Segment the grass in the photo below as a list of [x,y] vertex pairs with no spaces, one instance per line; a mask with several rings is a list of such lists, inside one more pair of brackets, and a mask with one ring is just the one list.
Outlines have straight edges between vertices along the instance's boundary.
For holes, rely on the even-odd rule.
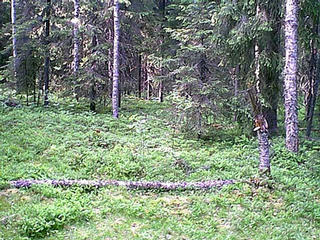
[[50,186],[34,186],[28,189],[11,189],[6,187],[6,181],[24,178],[45,179],[107,179],[130,180],[195,181],[210,179],[250,179],[253,183],[257,174],[258,154],[256,139],[240,136],[234,128],[216,129],[204,141],[185,134],[173,127],[167,104],[160,105],[155,102],[147,102],[135,99],[127,99],[123,105],[120,120],[114,120],[109,112],[89,113],[86,105],[67,102],[54,104],[47,108],[33,106],[17,108],[0,107],[0,207],[0,239],[68,239],[72,240],[129,239],[252,239],[320,239],[320,163],[319,142],[301,140],[301,152],[297,155],[288,153],[284,147],[284,139],[281,135],[272,139],[272,179],[269,184],[270,188],[241,183],[225,187],[221,190],[173,192],[147,191],[110,187],[101,189],[77,187],[65,188],[54,188]]

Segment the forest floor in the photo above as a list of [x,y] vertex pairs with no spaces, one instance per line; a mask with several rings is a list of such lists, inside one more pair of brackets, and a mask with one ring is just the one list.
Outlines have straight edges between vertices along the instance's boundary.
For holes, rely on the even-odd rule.
[[[171,239],[175,240],[184,239],[225,239],[277,239],[281,240],[292,239],[320,239],[320,159],[319,142],[302,140],[299,155],[290,154],[284,149],[284,136],[272,137],[272,179],[265,185],[259,186],[257,177],[258,152],[256,139],[239,135],[237,131],[229,127],[215,129],[206,140],[197,139],[180,131],[171,124],[172,118],[168,113],[168,105],[134,99],[129,99],[124,102],[120,119],[115,121],[108,113],[95,114],[87,111],[87,106],[70,103],[53,104],[48,108],[34,106],[15,108],[0,105],[0,240],[33,239],[71,240]],[[96,188],[92,187],[57,187],[42,185],[19,189],[8,188],[8,181],[19,179],[100,179],[187,182],[223,179],[246,180],[257,184],[239,183],[226,186],[220,189],[183,191],[135,190],[119,187]]]

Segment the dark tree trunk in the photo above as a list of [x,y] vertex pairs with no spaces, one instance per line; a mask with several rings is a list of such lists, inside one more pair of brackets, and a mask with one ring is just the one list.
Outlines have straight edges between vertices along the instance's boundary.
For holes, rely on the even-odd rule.
[[[232,74],[231,74],[233,82],[234,90],[234,97],[237,98],[238,98],[239,92],[239,81],[238,76],[240,72],[240,65],[238,65],[232,70]],[[238,116],[237,112],[235,112],[233,117],[233,121],[236,122],[237,122],[238,118]]]
[[[160,9],[162,17],[161,36],[161,52],[162,62],[164,58],[164,53],[165,49],[164,47],[165,37],[165,33],[164,31],[166,19],[166,0],[161,0],[160,3]],[[164,88],[164,84],[162,78],[159,83],[159,91],[158,95],[159,99],[158,98],[159,102],[163,102],[164,98],[164,92],[163,94]],[[164,73],[164,67],[162,63],[161,64],[161,77],[163,77]]]
[[93,82],[91,86],[90,97],[90,110],[94,112],[96,111],[96,94],[95,83]]
[[[267,31],[263,33],[262,37],[263,39],[258,41],[257,44],[259,54],[263,51],[267,56],[274,64],[267,65],[263,64],[259,64],[259,79],[258,83],[264,103],[262,107],[262,112],[268,124],[268,131],[270,134],[278,132],[278,118],[277,113],[279,98],[280,86],[279,88],[280,71],[278,70],[279,60],[276,56],[280,54],[280,32],[281,27],[280,14],[279,10],[273,10],[267,5],[263,4],[262,1],[258,1],[257,6],[257,15],[261,22],[266,23],[270,22],[270,20],[273,20],[272,31]],[[279,5],[280,4],[279,0],[272,0],[277,1]],[[273,13],[274,17],[271,17]]]
[[150,100],[152,95],[152,91],[151,82],[148,72],[148,56],[146,56],[145,59],[145,78],[146,92],[147,90],[146,95],[146,100]]
[[[307,98],[306,115],[307,127],[306,132],[306,136],[310,138],[312,127],[312,125],[314,113],[316,102],[318,91],[320,80],[320,66],[319,51],[315,46],[314,40],[312,40],[311,47],[311,59],[310,63],[309,84],[309,89]],[[319,37],[320,29],[319,22],[319,18],[318,16],[316,23],[314,23],[314,27],[313,31],[317,37],[318,35]]]
[[[108,50],[108,66],[109,88],[110,97],[112,100],[113,84],[113,54],[114,48],[113,50],[114,38],[114,16],[112,11],[112,16],[108,19],[107,23],[108,25],[108,41],[110,45],[110,47]],[[113,1],[110,1],[109,4],[111,4],[107,7],[109,7],[113,6]]]
[[139,54],[138,61],[138,97],[141,98],[141,84],[142,80],[141,82],[142,74],[142,58],[141,54]]
[[[95,81],[96,65],[96,61],[93,61],[91,68],[92,75],[92,79],[90,93],[90,110],[95,112],[96,110],[96,86]],[[95,34],[94,34],[92,38],[91,46],[92,50],[92,54],[94,54],[96,50],[95,49],[97,45],[97,38]]]
[[50,57],[50,51],[49,47],[50,41],[49,42],[50,30],[50,22],[51,4],[51,0],[47,0],[46,12],[45,29],[45,42],[46,48],[45,53],[44,72],[44,105],[47,106],[49,105],[49,101],[48,97],[49,91],[49,86],[50,78],[49,80]]

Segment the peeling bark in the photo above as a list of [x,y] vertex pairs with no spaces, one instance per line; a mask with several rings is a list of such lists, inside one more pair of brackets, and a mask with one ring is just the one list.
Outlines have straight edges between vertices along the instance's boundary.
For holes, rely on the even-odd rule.
[[224,186],[236,183],[236,180],[216,180],[196,182],[163,182],[155,181],[157,182],[139,181],[128,181],[106,180],[36,180],[28,179],[26,180],[21,180],[11,181],[10,185],[16,188],[29,187],[33,185],[46,185],[61,186],[65,187],[72,186],[97,187],[97,188],[111,186],[116,186],[127,187],[133,189],[156,189],[169,191],[172,190],[178,190],[201,189],[205,190],[212,188],[220,188]]

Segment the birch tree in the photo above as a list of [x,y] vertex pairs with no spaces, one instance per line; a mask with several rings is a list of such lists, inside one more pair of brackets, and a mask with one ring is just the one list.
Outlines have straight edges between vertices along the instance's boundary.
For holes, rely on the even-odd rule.
[[75,75],[78,73],[79,67],[79,61],[80,63],[79,54],[79,49],[80,45],[79,40],[79,26],[80,18],[79,20],[80,14],[80,5],[79,0],[74,0],[74,17],[73,22],[74,26],[73,31],[74,42],[73,61],[73,71]]
[[113,117],[118,119],[119,115],[119,59],[120,55],[119,52],[120,32],[120,27],[119,10],[120,6],[119,5],[119,0],[114,0],[114,42],[113,47],[114,51],[113,56],[113,81],[112,100]]
[[297,90],[297,78],[298,56],[298,0],[286,0],[285,13],[285,57],[284,80],[284,87],[285,109],[285,117],[286,139],[286,147],[289,151],[294,152],[298,152],[299,145],[298,132]]
[[17,81],[17,66],[18,62],[17,51],[17,47],[16,30],[16,0],[12,0],[11,3],[11,12],[12,30],[12,36],[13,54],[13,73],[14,81]]

